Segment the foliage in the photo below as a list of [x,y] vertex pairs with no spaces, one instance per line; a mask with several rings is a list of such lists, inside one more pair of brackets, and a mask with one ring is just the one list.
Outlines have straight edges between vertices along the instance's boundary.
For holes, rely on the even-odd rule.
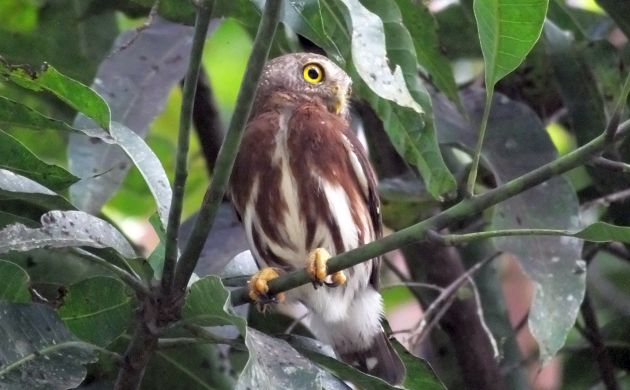
[[[629,211],[630,127],[623,110],[628,105],[630,44],[613,38],[629,33],[630,8],[621,2],[599,0],[600,13],[569,6],[560,0],[465,0],[438,10],[435,3],[412,0],[282,0],[277,34],[254,39],[259,23],[274,32],[273,0],[168,1],[124,0],[101,2],[4,0],[0,10],[0,104],[0,280],[0,388],[67,388],[81,385],[156,388],[346,388],[345,380],[365,388],[441,388],[484,383],[484,388],[527,388],[522,361],[548,361],[563,351],[567,386],[600,382],[612,389],[628,366],[627,316],[629,303],[630,215]],[[282,335],[284,322],[266,320],[248,307],[244,279],[255,267],[247,253],[231,258],[244,247],[244,236],[222,199],[224,186],[253,93],[235,94],[238,89],[252,92],[267,52],[321,50],[352,75],[357,120],[368,141],[381,181],[384,221],[398,231],[379,241],[332,258],[329,271],[342,269],[409,244],[443,246],[453,244],[450,257],[437,264],[428,253],[405,251],[409,292],[385,294],[387,308],[417,300],[427,307],[423,321],[410,331],[408,347],[417,352],[428,334],[438,349],[447,335],[452,353],[423,361],[396,343],[409,374],[403,384],[392,386],[335,359],[329,348],[312,339],[305,327],[291,325],[290,335]],[[539,347],[531,359],[510,346],[517,331],[510,326],[496,274],[481,273],[473,286],[459,258],[470,267],[497,252],[511,253],[535,285],[527,323]],[[205,147],[221,145],[222,129],[204,136],[205,123],[192,113],[197,133],[189,148],[176,133],[179,105],[192,109],[194,88],[201,89],[208,80],[214,95],[207,101],[194,100],[219,127],[235,112],[219,160]],[[160,240],[150,256],[128,227],[129,218],[140,219]],[[271,290],[278,292],[308,282],[302,270],[272,281]],[[182,201],[185,216],[200,205],[209,172],[214,180],[196,223],[187,220],[179,230]],[[449,306],[460,304],[473,309],[460,324],[448,317]],[[204,278],[192,277],[185,293],[176,287],[195,265]],[[590,370],[578,369],[590,348],[598,355]],[[486,361],[472,345],[480,337],[491,353]],[[252,40],[254,44],[246,75],[223,74],[238,66],[244,72]],[[194,70],[200,60],[209,73],[198,80]],[[212,14],[207,38],[199,27]],[[454,357],[460,364],[458,373],[447,370]],[[214,221],[215,225],[202,252],[203,240]],[[189,83],[181,94],[178,86],[184,76]],[[141,369],[128,365],[138,357]],[[171,190],[174,176],[182,186]],[[574,326],[581,312],[584,325]],[[568,171],[581,166],[581,176]],[[470,329],[471,337],[456,338]],[[473,327],[486,330],[473,336]],[[484,245],[465,244],[484,239]]]

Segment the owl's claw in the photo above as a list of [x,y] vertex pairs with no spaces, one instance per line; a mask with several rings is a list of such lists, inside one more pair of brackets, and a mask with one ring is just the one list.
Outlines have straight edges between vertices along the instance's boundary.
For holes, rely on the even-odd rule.
[[249,281],[249,297],[256,303],[258,310],[264,313],[268,305],[284,301],[285,297],[284,293],[281,292],[274,295],[268,293],[269,291],[268,282],[273,279],[277,278],[279,275],[277,270],[270,267],[262,269],[254,274]]
[[331,282],[327,282],[326,280],[328,272],[326,263],[331,257],[328,251],[322,248],[317,248],[311,252],[308,259],[306,269],[312,281],[314,288],[316,288],[325,284],[329,287],[335,287],[342,285],[346,282],[346,277],[342,270],[331,274]]

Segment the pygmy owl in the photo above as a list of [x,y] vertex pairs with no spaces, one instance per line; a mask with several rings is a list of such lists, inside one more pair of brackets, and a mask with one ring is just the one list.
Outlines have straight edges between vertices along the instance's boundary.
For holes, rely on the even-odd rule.
[[266,64],[232,175],[229,194],[244,226],[254,258],[262,269],[250,280],[250,297],[259,302],[268,302],[266,282],[282,272],[306,267],[314,283],[286,292],[286,302],[300,302],[309,309],[310,328],[319,339],[330,344],[343,360],[366,372],[376,375],[392,383],[401,383],[405,369],[383,330],[380,321],[383,314],[382,299],[378,291],[380,259],[376,258],[327,277],[326,262],[329,257],[352,249],[381,237],[382,231],[379,199],[376,190],[376,178],[363,148],[348,124],[348,102],[351,90],[351,79],[343,70],[325,57],[316,54],[296,53],[275,58]]

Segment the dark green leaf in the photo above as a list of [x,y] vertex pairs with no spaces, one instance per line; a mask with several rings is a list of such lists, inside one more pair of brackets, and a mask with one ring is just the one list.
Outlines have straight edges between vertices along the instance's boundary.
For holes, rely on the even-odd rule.
[[436,375],[426,360],[415,356],[408,351],[402,344],[395,339],[391,339],[390,341],[398,354],[401,358],[406,369],[406,376],[402,386],[408,389],[421,389],[425,390],[436,389],[446,389],[446,388]]
[[[38,223],[33,220],[25,218],[25,217],[13,214],[9,212],[4,211],[0,211],[0,229],[1,229],[8,225],[15,223],[20,223],[29,227],[37,227]],[[0,207],[5,205],[1,201],[0,203]]]
[[[45,211],[52,209],[68,210],[76,208],[64,198],[38,183],[30,179],[0,168],[0,209],[10,213],[32,219],[35,215],[36,220]],[[20,207],[26,204],[30,207]],[[31,211],[34,215],[30,215]]]
[[64,304],[59,310],[59,315],[69,329],[79,338],[90,343],[104,347],[108,346],[111,342],[125,332],[132,319],[133,302],[123,283],[117,279],[108,277],[98,276],[93,278],[86,279],[70,286],[64,300]]
[[28,275],[22,268],[15,264],[4,260],[0,260],[0,279],[2,283],[0,286],[0,300],[4,300],[17,303],[27,303],[31,301],[31,296],[29,290],[30,280]]
[[157,3],[152,0],[131,0],[134,2],[147,8],[147,11],[157,4],[158,14],[163,17],[172,21],[185,24],[192,25],[195,20],[196,10],[191,1],[171,0],[161,0]]
[[26,130],[45,130],[49,129],[68,132],[73,132],[78,131],[67,124],[63,122],[47,117],[40,113],[22,104],[0,96],[0,127],[6,130],[13,130],[17,131]]
[[[152,269],[157,279],[161,279],[162,275],[163,266],[165,253],[165,235],[166,231],[157,214],[153,214],[150,218],[149,221],[153,227],[159,239],[159,243],[150,255],[147,260]],[[182,237],[180,233],[178,240],[178,242],[187,242],[187,239]]]
[[521,64],[540,36],[548,5],[548,0],[474,0],[474,11],[477,22],[481,46],[485,62],[485,78],[487,91],[491,91],[497,81],[514,70]]
[[[92,81],[98,64],[109,51],[119,28],[116,13],[111,11],[92,16],[84,14],[91,3],[104,3],[99,0],[56,0],[52,1],[26,0],[10,0],[9,2],[22,3],[38,3],[37,25],[34,30],[24,33],[15,33],[0,31],[0,52],[10,63],[37,65],[47,61],[62,73],[83,83],[88,83]],[[4,5],[8,2],[4,0],[0,3]],[[2,16],[0,20],[7,20]]]
[[64,169],[58,166],[46,163],[35,156],[31,151],[10,135],[0,130],[0,167],[20,174],[46,186],[54,190],[62,190],[79,180]]
[[93,119],[100,126],[105,129],[109,129],[110,113],[108,105],[98,93],[77,81],[70,78],[60,73],[50,65],[45,64],[39,72],[36,72],[26,66],[11,66],[0,58],[0,75],[21,86],[36,91],[41,91],[46,90],[54,94],[63,101],[78,111]]
[[48,247],[57,248],[85,246],[95,248],[112,248],[125,257],[130,258],[135,257],[135,252],[129,243],[119,231],[105,221],[81,211],[50,211],[41,217],[42,228],[30,228],[19,224],[11,225],[0,231],[0,253],[6,253],[10,251],[26,251],[38,248]]
[[551,22],[546,21],[544,31],[544,39],[546,50],[551,61],[552,68],[563,100],[568,110],[574,132],[578,142],[581,145],[586,143],[598,135],[604,130],[606,123],[603,100],[597,87],[595,79],[584,58],[576,48],[572,34],[566,31],[561,30]]
[[19,304],[0,301],[0,351],[2,351],[2,360],[0,364],[0,387],[8,389],[26,389],[41,390],[75,388],[82,382],[86,375],[85,365],[96,360],[89,345],[77,341],[64,326],[53,309],[47,305],[37,304]]
[[461,106],[454,77],[450,62],[443,52],[440,43],[437,32],[437,26],[435,20],[426,6],[423,2],[415,0],[396,0],[401,12],[403,22],[413,39],[415,50],[417,55],[418,63],[424,67],[437,87],[452,101]]
[[230,366],[216,345],[206,344],[196,344],[183,347],[165,349],[156,351],[147,368],[142,384],[142,390],[166,390],[175,389],[208,390],[234,390],[234,381],[233,376],[229,375]]
[[219,277],[215,275],[210,275],[199,280],[190,287],[182,313],[184,319],[197,324],[205,326],[228,325],[234,325],[238,328],[240,333],[244,336],[246,331],[246,321],[242,318],[232,313],[229,297],[229,293],[225,288]]

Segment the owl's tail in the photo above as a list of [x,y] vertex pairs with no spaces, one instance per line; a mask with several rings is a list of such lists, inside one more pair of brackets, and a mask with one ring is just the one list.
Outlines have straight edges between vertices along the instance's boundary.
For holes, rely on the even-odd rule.
[[366,350],[348,353],[342,353],[340,357],[346,362],[371,375],[377,376],[392,384],[401,384],[405,375],[405,368],[398,354],[395,352],[384,331],[382,331],[376,334],[370,347]]

